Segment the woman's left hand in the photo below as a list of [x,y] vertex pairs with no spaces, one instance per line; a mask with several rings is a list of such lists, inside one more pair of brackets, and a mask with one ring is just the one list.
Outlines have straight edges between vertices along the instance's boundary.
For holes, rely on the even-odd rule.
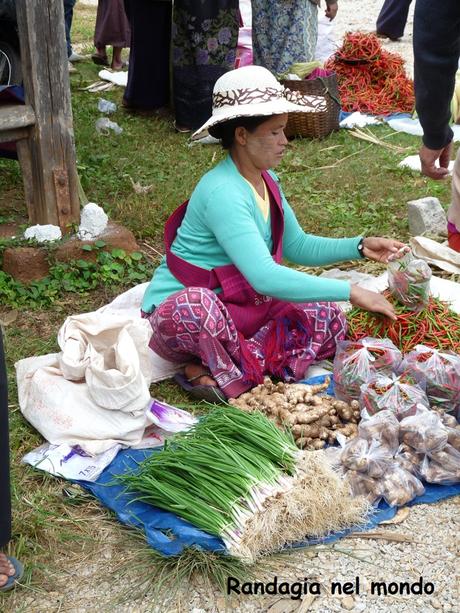
[[385,263],[401,257],[406,253],[410,251],[410,247],[399,241],[392,239],[376,237],[366,237],[363,241],[363,255],[367,258],[380,262]]
[[329,2],[327,2],[327,4],[325,12],[325,16],[331,21],[335,18],[338,10],[338,5],[336,1],[329,0]]

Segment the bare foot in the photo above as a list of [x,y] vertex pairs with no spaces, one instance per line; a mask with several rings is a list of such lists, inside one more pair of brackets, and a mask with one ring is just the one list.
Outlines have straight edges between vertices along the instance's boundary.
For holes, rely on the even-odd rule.
[[191,382],[193,386],[200,385],[205,385],[210,386],[217,387],[217,382],[209,375],[209,371],[201,364],[190,363],[185,368],[185,375],[188,380],[194,379]]
[[9,578],[15,574],[15,570],[14,566],[10,563],[5,554],[0,553],[0,587],[3,587],[7,582]]

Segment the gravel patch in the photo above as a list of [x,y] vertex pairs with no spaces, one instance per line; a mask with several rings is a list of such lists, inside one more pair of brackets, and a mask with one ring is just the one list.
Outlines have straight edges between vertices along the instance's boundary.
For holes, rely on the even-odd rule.
[[[186,611],[192,613],[218,613],[230,610],[243,613],[281,613],[315,611],[322,613],[334,613],[344,611],[375,613],[414,613],[436,611],[452,613],[457,610],[458,592],[457,560],[459,555],[460,497],[455,497],[436,504],[410,507],[408,515],[403,522],[396,525],[376,526],[380,538],[348,538],[320,549],[292,552],[281,560],[277,560],[257,578],[266,584],[277,578],[278,584],[285,582],[291,585],[307,581],[313,591],[315,582],[320,584],[320,595],[302,595],[301,599],[292,599],[286,594],[228,596],[195,581],[189,585],[184,585],[171,601],[154,602],[151,595],[138,598],[137,582],[142,575],[149,572],[148,564],[138,567],[127,553],[126,546],[120,548],[120,532],[117,525],[106,522],[103,526],[103,536],[99,545],[77,560],[53,559],[53,567],[60,570],[50,571],[49,582],[53,587],[39,591],[17,590],[8,603],[11,607],[2,610],[29,613],[71,612],[76,613],[161,613],[167,611]],[[429,594],[379,595],[371,592],[373,582],[419,584],[421,577],[425,586],[433,583],[433,592]],[[359,594],[330,594],[333,582],[356,584],[359,577]],[[397,538],[403,542],[390,540]]]

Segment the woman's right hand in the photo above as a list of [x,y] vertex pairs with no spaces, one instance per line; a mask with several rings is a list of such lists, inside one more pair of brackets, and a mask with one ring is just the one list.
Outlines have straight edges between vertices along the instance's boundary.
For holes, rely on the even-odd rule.
[[394,307],[382,294],[364,289],[356,285],[351,285],[350,301],[353,305],[369,311],[380,313],[389,317],[393,320],[397,320]]

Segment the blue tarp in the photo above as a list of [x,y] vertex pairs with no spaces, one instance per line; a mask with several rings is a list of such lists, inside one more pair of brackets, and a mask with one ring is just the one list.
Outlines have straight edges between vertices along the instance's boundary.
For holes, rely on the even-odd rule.
[[81,485],[93,493],[103,505],[114,511],[120,521],[126,525],[141,529],[145,532],[147,542],[153,548],[166,556],[178,555],[187,547],[194,545],[210,551],[219,551],[226,550],[222,540],[198,529],[188,522],[181,519],[175,514],[159,509],[143,502],[135,501],[136,495],[125,493],[124,487],[116,483],[116,477],[122,474],[134,471],[139,463],[152,454],[160,450],[132,450],[128,449],[119,452],[113,461],[102,473],[96,482],[80,482]]
[[[126,525],[135,527],[144,531],[149,545],[165,556],[179,555],[186,547],[196,546],[209,551],[225,551],[222,540],[195,527],[174,514],[135,500],[136,495],[124,493],[124,487],[116,483],[116,476],[135,470],[140,461],[160,450],[131,450],[127,449],[120,452],[110,465],[105,469],[96,482],[80,482],[80,484],[94,494],[103,505],[114,511],[120,521]],[[426,492],[412,501],[408,506],[431,503],[460,494],[460,483],[450,486],[425,484]],[[391,518],[397,513],[397,508],[393,508],[382,501],[362,530],[366,531],[383,521]],[[334,533],[322,539],[313,539],[294,545],[294,548],[321,543],[333,542],[347,535],[351,530]],[[312,384],[325,381],[323,376],[309,378],[307,382]],[[330,394],[333,388],[327,390]]]

